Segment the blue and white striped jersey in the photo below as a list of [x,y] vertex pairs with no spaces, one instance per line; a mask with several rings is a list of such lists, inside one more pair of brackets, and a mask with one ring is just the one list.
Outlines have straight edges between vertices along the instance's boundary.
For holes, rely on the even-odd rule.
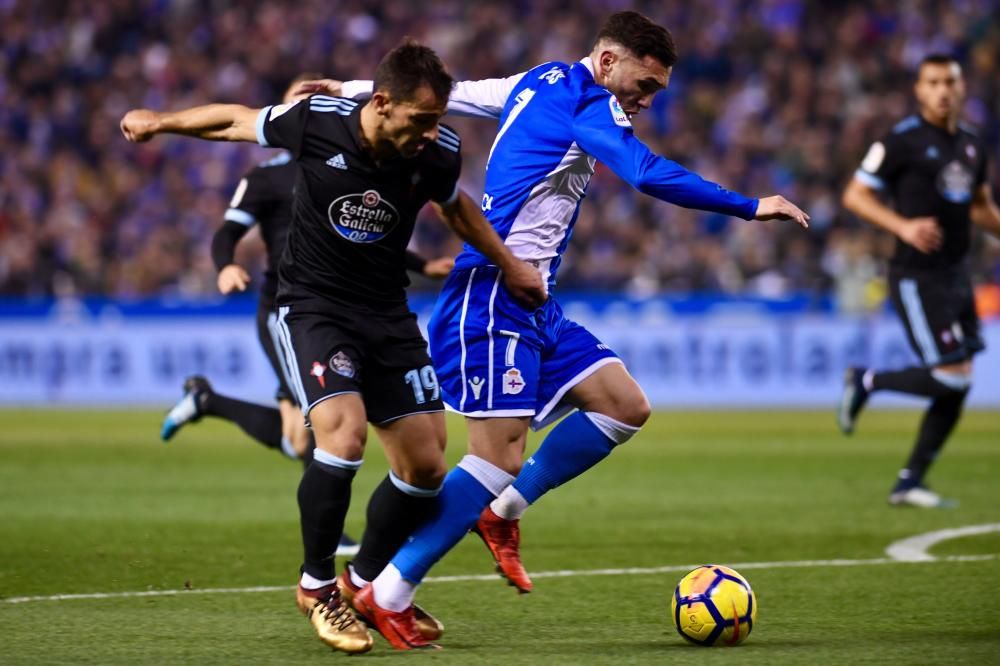
[[[550,62],[509,78],[456,83],[447,108],[453,114],[499,119],[499,130],[489,155],[481,210],[516,257],[536,264],[551,283],[569,241],[580,205],[598,160],[602,162],[639,191],[670,203],[750,219],[755,215],[758,201],[727,190],[650,151],[648,147],[634,136],[631,124],[614,95],[596,83],[590,57],[573,64]],[[467,244],[455,263],[457,269],[489,264],[489,259]],[[345,82],[342,94],[351,97],[371,92],[370,82]]]

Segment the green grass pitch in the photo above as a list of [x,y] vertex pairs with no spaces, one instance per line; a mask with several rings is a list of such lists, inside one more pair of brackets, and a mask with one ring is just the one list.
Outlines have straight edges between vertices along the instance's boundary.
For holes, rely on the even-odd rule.
[[[864,414],[857,435],[847,440],[836,433],[832,412],[766,412],[656,413],[641,435],[587,475],[545,497],[523,520],[523,555],[530,572],[672,567],[708,563],[756,563],[743,571],[759,596],[759,621],[746,644],[732,649],[689,646],[674,632],[669,619],[670,594],[683,571],[539,577],[534,594],[519,596],[498,579],[427,583],[418,599],[447,625],[440,653],[395,653],[380,639],[363,659],[464,664],[605,664],[686,662],[740,664],[986,664],[1000,661],[1000,559],[886,564],[884,548],[897,539],[948,528],[1000,523],[1000,413],[968,412],[930,478],[933,488],[962,502],[956,509],[935,511],[889,508],[886,493],[911,444],[919,415],[915,412],[875,411]],[[158,442],[159,413],[77,411],[0,411],[0,664],[284,664],[346,659],[323,646],[294,607],[292,589],[300,556],[295,495],[299,466],[249,441],[231,425],[211,420],[185,428],[168,446]],[[348,530],[359,537],[367,495],[387,471],[378,444],[372,439],[365,464],[356,480]],[[470,536],[431,573],[435,576],[490,574],[491,562],[479,541]],[[989,556],[1000,553],[1000,532],[940,542],[930,554]],[[18,601],[18,597],[179,590],[176,595]],[[462,424],[449,418],[449,458],[455,462],[465,449]],[[856,559],[855,566],[808,565],[807,560]],[[257,586],[283,589],[246,592]]]

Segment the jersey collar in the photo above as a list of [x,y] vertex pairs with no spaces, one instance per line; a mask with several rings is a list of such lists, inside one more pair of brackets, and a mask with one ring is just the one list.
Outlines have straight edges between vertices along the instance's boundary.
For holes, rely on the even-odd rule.
[[593,61],[588,55],[577,62],[584,65],[584,66],[590,74],[592,79],[596,80],[596,73]]

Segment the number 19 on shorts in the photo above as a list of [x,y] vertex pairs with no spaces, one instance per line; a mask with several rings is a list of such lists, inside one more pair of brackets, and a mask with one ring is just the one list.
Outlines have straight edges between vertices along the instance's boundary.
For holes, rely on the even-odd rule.
[[409,384],[414,394],[415,401],[418,405],[423,404],[429,400],[434,401],[439,399],[440,391],[436,375],[434,369],[431,365],[426,365],[421,368],[408,371],[404,376],[404,380]]

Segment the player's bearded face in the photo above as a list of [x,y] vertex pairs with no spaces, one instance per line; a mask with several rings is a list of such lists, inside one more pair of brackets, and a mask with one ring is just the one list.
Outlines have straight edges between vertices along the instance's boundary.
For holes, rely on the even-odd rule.
[[658,61],[650,56],[639,58],[629,53],[619,53],[607,69],[606,86],[617,98],[623,109],[630,116],[650,107],[655,94],[668,85],[672,68],[665,67]]
[[404,157],[408,158],[416,156],[429,144],[438,138],[438,123],[445,113],[447,100],[438,100],[429,89],[425,87],[418,90],[411,100],[397,102],[391,101],[387,107],[382,129],[384,138],[392,143],[396,150]]
[[921,107],[936,116],[943,117],[949,116],[959,112],[965,96],[965,89],[960,67],[955,63],[943,64],[929,63],[922,66],[915,88],[916,96]]

